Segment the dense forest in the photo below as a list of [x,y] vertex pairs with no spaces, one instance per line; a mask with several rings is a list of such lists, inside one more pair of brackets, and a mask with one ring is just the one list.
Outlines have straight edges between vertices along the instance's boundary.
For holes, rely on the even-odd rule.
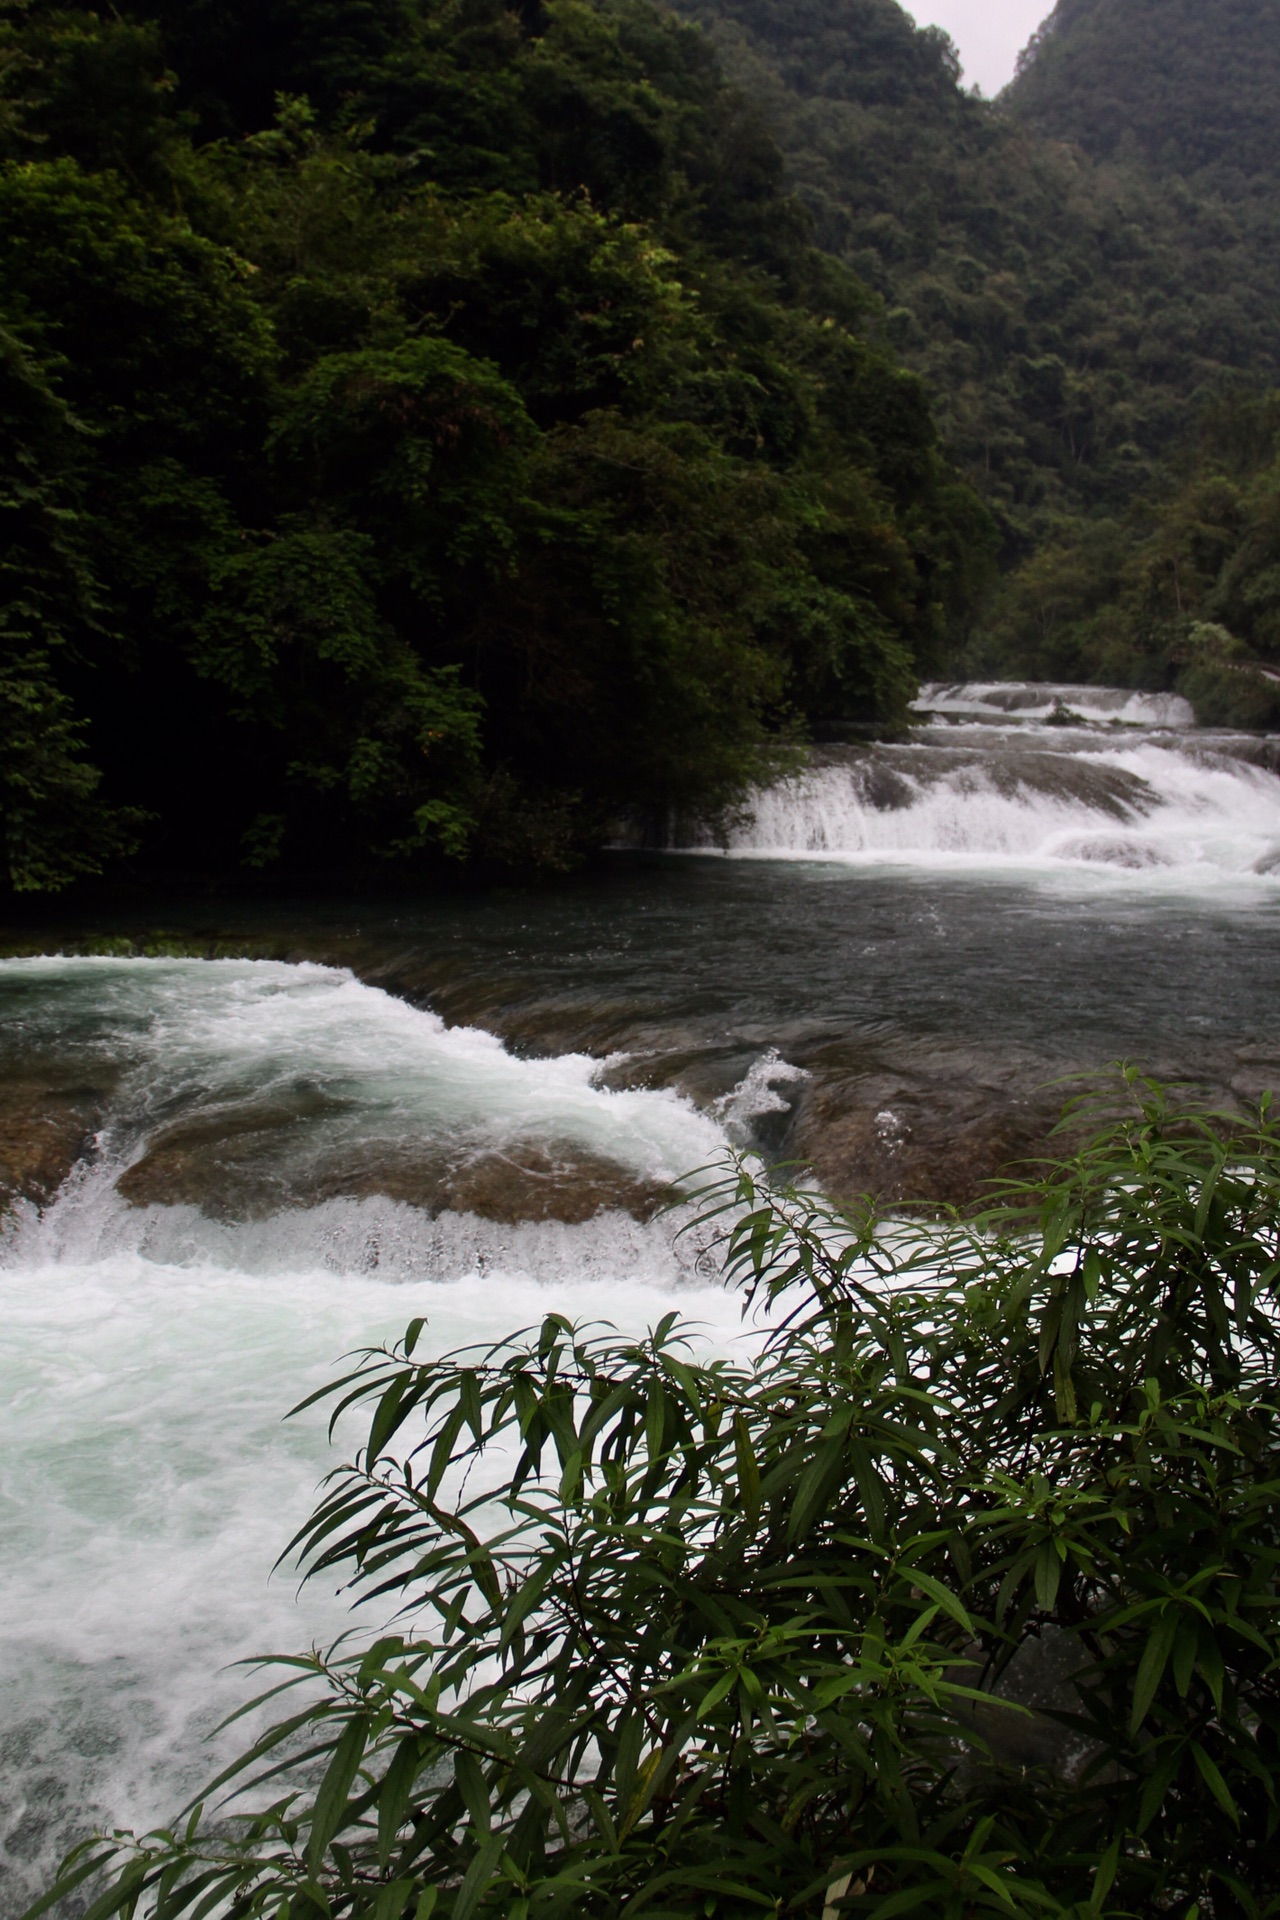
[[1280,38],[1270,0],[1213,0],[1209,8],[1181,0],[1060,0],[1022,56],[1009,100],[1020,119],[1049,136],[1074,143],[1098,159],[1137,158],[1161,174],[1188,177],[1227,200],[1274,191],[1277,137],[1280,133]]
[[882,336],[926,379],[946,445],[999,518],[1005,577],[957,668],[1190,688],[1206,717],[1280,721],[1274,684],[1241,668],[1280,656],[1280,494],[1266,393],[1280,381],[1280,217],[1275,158],[1280,127],[1280,29],[1266,0],[1235,0],[1206,9],[1186,0],[1064,0],[1025,52],[1016,84],[994,104],[965,91],[956,50],[938,30],[918,30],[893,0],[680,0],[708,28],[729,74],[759,102],[821,242],[880,296]]
[[823,714],[902,721],[917,669],[955,645],[991,560],[989,516],[940,454],[923,384],[868,334],[874,301],[848,270],[816,249],[757,114],[723,82],[706,37],[639,0],[504,7],[499,0],[148,0],[98,14],[23,0],[4,7],[0,62],[0,332],[4,610],[0,647],[0,797],[9,885],[47,889],[135,851],[142,872],[375,873],[456,860],[554,869],[609,833],[620,816],[729,803]]
[[0,6],[1,810],[9,887],[47,889],[129,858],[142,875],[558,869],[631,820],[730,806],[824,720],[903,722],[918,676],[944,670],[1182,686],[1206,720],[1280,723],[1280,443],[1280,206],[1275,191],[1280,35],[1265,0],[1061,0],[998,103],[966,92],[955,48],[889,0],[679,0],[686,22],[644,0],[143,0],[101,13],[12,0]]

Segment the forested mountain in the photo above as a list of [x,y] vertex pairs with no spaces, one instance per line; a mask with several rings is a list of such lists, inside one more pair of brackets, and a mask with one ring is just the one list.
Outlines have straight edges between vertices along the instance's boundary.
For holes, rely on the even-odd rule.
[[[1044,663],[1125,660],[1134,675],[1175,677],[1205,719],[1280,725],[1280,439],[1273,359],[1263,340],[1280,305],[1280,11],[1268,0],[1061,0],[1024,53],[1003,105],[1042,140],[1066,141],[1098,171],[1140,182],[1155,206],[1188,221],[1203,286],[1216,273],[1221,292],[1205,301],[1198,328],[1224,362],[1222,373],[1192,396],[1191,416],[1153,485],[1101,528],[1082,522],[1062,529],[1009,586],[992,624],[995,646],[1039,653],[1016,636],[1041,628]],[[1248,306],[1261,325],[1252,336],[1215,330],[1219,308],[1227,301]],[[1249,672],[1250,662],[1273,663],[1269,673]]]
[[1275,170],[1280,17],[1264,0],[1061,0],[1000,103],[967,94],[946,35],[916,28],[894,0],[679,0],[692,25],[638,0],[131,0],[107,12],[7,0],[0,7],[0,804],[10,885],[55,886],[139,846],[143,871],[378,871],[451,859],[555,867],[602,838],[621,815],[730,804],[812,720],[904,716],[916,673],[952,667],[1187,687],[1207,718],[1280,719],[1276,683],[1249,670],[1280,658],[1280,218]]
[[1051,137],[1071,142],[1098,159],[1137,159],[1163,174],[1194,177],[1202,187],[1233,197],[1253,183],[1274,192],[1280,140],[1280,19],[1272,0],[1060,0],[1023,55],[1005,101],[1024,123]]
[[1019,116],[965,93],[954,48],[937,30],[919,31],[893,0],[688,0],[688,10],[706,23],[730,72],[762,106],[822,245],[847,261],[884,300],[886,334],[927,378],[948,439],[1003,516],[1012,552],[1029,548],[1056,513],[1130,498],[1185,426],[1187,403],[1239,368],[1264,381],[1280,377],[1280,261],[1244,211],[1153,180],[1143,171],[1090,166],[1081,154],[1030,134]]
[[[761,107],[819,239],[881,296],[883,335],[927,381],[946,444],[997,513],[1002,529],[1006,580],[958,663],[976,668],[1164,684],[1193,672],[1206,714],[1239,705],[1264,716],[1275,702],[1265,685],[1242,686],[1239,668],[1253,649],[1272,659],[1280,639],[1280,552],[1262,534],[1277,476],[1257,452],[1271,428],[1242,424],[1280,378],[1280,195],[1273,127],[1279,116],[1280,13],[1266,0],[1197,7],[1188,0],[1065,0],[1031,47],[1012,93],[991,104],[964,91],[954,47],[936,29],[919,30],[892,0],[680,0],[682,9],[705,24],[730,74]],[[1193,497],[1217,503],[1203,529],[1187,504]],[[1247,440],[1247,481],[1233,451]]]
[[991,545],[983,510],[938,454],[924,387],[865,334],[869,298],[851,274],[814,250],[759,119],[723,83],[706,39],[640,1],[554,0],[516,12],[490,0],[149,0],[100,13],[8,0],[0,49],[0,569],[0,800],[10,885],[55,886],[139,844],[146,871],[233,872],[241,862],[332,874],[474,856],[532,867],[561,864],[624,812],[715,805],[735,797],[805,719],[831,712],[901,717],[921,664],[955,641]]

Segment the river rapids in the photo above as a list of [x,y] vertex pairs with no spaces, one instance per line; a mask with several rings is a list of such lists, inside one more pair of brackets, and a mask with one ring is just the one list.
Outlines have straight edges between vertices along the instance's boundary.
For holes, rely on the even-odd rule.
[[1280,1083],[1280,740],[1201,730],[1177,698],[1079,687],[926,687],[918,725],[902,744],[833,740],[729,822],[673,829],[668,846],[617,850],[600,870],[556,888],[428,902],[176,902],[23,927],[0,964],[1,1174],[12,1196],[0,1236],[0,1675],[0,1917],[17,1915],[66,1845],[96,1823],[146,1825],[171,1815],[217,1766],[213,1727],[249,1684],[231,1661],[328,1640],[351,1625],[342,1598],[271,1569],[333,1460],[319,1413],[281,1422],[351,1348],[396,1335],[419,1313],[437,1350],[500,1336],[555,1309],[640,1330],[675,1303],[717,1344],[738,1337],[738,1315],[697,1235],[679,1239],[663,1205],[676,1178],[736,1146],[795,1161],[833,1195],[968,1200],[1009,1157],[1041,1147],[1071,1076],[1123,1057],[1236,1102]]

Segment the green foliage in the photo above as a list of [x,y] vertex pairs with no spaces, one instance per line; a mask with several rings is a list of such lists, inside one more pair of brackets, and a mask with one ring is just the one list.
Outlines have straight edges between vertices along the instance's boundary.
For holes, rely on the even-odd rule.
[[1206,724],[1265,728],[1280,717],[1280,587],[1280,404],[1274,394],[1256,400],[1236,394],[1203,411],[1199,441],[1161,493],[1139,498],[1121,520],[1066,523],[1003,585],[989,614],[976,660],[992,668],[1017,659],[1047,677],[1089,678],[1154,686],[1177,684]]
[[799,209],[779,191],[780,157],[697,34],[638,0],[558,0],[518,13],[484,2],[273,0],[264,5],[145,0],[108,16],[38,0],[10,0],[0,19],[0,254],[5,322],[74,421],[62,475],[98,614],[82,629],[57,712],[90,732],[109,802],[154,815],[143,857],[188,869],[252,863],[362,872],[426,853],[561,866],[631,813],[731,805],[814,716],[905,718],[915,669],[960,639],[991,563],[991,525],[938,450],[923,387],[865,334],[866,294],[810,246]]
[[[1022,556],[1063,513],[1120,506],[1150,479],[1184,430],[1187,403],[1237,369],[1263,381],[1280,371],[1273,201],[1261,195],[1242,204],[1230,187],[1154,180],[1139,167],[1099,167],[1028,130],[1019,91],[993,105],[962,92],[954,47],[936,30],[917,31],[892,0],[847,0],[837,8],[768,0],[686,0],[682,9],[708,26],[731,76],[758,100],[787,157],[792,182],[814,216],[816,237],[882,296],[884,333],[929,386],[947,448],[1000,516],[1010,557]],[[1188,99],[1195,102],[1199,56],[1182,62]]]
[[266,1700],[286,1712],[209,1790],[233,1789],[235,1810],[138,1840],[121,1834],[85,1842],[46,1900],[94,1888],[93,1914],[333,1916],[797,1913],[1058,1916],[1258,1916],[1278,1911],[1280,1685],[1280,1323],[1280,1135],[1266,1110],[1251,1122],[1187,1111],[1129,1073],[1100,1132],[1084,1106],[1069,1115],[1077,1150],[1006,1187],[983,1219],[925,1230],[832,1216],[813,1196],[772,1189],[745,1165],[701,1192],[702,1217],[723,1224],[726,1275],[769,1320],[735,1358],[709,1359],[672,1312],[641,1342],[549,1318],[487,1350],[418,1359],[423,1322],[313,1398],[368,1413],[368,1439],[295,1540],[312,1577],[339,1577],[393,1625],[364,1648],[271,1662]]
[[68,482],[75,441],[84,432],[52,390],[45,373],[10,333],[0,328],[0,836],[8,882],[17,891],[46,889],[101,870],[103,860],[128,850],[137,817],[100,807],[96,797],[102,776],[86,755],[85,725],[57,678],[56,665],[97,630],[97,591]]
[[39,158],[43,149],[71,158],[90,171],[112,170],[144,189],[163,190],[170,169],[179,157],[179,134],[169,110],[174,77],[165,69],[156,28],[83,12],[9,2],[0,12],[0,85],[5,95],[3,133],[6,149],[28,159]]
[[[89,726],[108,801],[153,812],[151,851],[225,869],[260,815],[282,862],[332,871],[335,854],[357,871],[414,841],[423,806],[449,822],[446,840],[478,857],[564,864],[625,813],[728,804],[776,761],[775,747],[811,719],[876,718],[902,724],[914,669],[1066,673],[1142,684],[1181,683],[1206,717],[1271,724],[1275,546],[1264,482],[1212,466],[1196,499],[1194,423],[1244,383],[1256,394],[1280,380],[1280,260],[1273,193],[1276,39],[1255,0],[1064,0],[1023,59],[1019,80],[997,104],[964,93],[954,47],[888,0],[681,0],[706,33],[636,0],[135,0],[108,14],[32,0],[0,6],[2,317],[86,431],[69,474],[104,631],[60,689]],[[453,353],[491,422],[443,439],[405,355]],[[398,688],[457,686],[468,716],[426,778]],[[615,485],[588,500],[569,450],[625,432],[648,479],[625,506]],[[290,626],[324,550],[358,652],[340,667],[327,587],[326,639]],[[126,714],[154,715],[155,749],[142,761],[122,743]],[[356,803],[348,769],[371,758],[383,769],[376,807]],[[995,516],[1011,580],[973,623],[991,576]],[[1246,651],[1206,659],[1195,625],[1219,626]],[[655,481],[673,450],[692,464],[663,506]],[[712,512],[715,535],[691,536],[669,511]],[[385,400],[352,410],[357,361]],[[236,691],[251,656],[262,711]]]
[[[999,517],[1006,562],[1026,571],[979,621],[979,644],[952,663],[955,671],[1059,672],[1165,685],[1178,674],[1177,642],[1136,632],[1120,590],[1106,587],[1121,544],[1140,543],[1183,470],[1206,397],[1274,386],[1280,373],[1275,164],[1277,39],[1269,9],[1249,0],[1203,8],[1184,0],[1063,0],[1023,57],[1018,81],[994,104],[962,92],[956,51],[938,30],[918,31],[893,0],[844,0],[836,7],[787,0],[681,0],[681,10],[707,27],[731,76],[758,101],[822,243],[882,297],[882,333],[929,387],[945,447]],[[1068,555],[1084,556],[1085,583],[1069,637],[1046,639],[1037,611],[1069,586]]]
[[6,877],[16,892],[56,889],[77,878],[100,873],[107,858],[133,850],[141,820],[135,812],[99,809],[96,798],[102,775],[85,756],[84,724],[76,719],[70,698],[58,688],[49,652],[37,646],[20,647],[21,638],[10,630],[0,635],[5,644],[0,664],[0,813]]
[[1057,138],[1071,140],[1100,158],[1136,156],[1162,172],[1199,177],[1209,188],[1237,192],[1245,183],[1270,191],[1280,128],[1280,46],[1268,8],[1254,0],[1217,0],[1209,10],[1188,0],[1060,0],[1021,59],[1009,100],[1021,118]]

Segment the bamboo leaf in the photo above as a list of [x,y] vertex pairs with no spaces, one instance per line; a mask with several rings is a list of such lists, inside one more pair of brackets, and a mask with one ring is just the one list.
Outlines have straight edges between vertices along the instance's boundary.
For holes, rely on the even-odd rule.
[[1160,1614],[1154,1627],[1149,1633],[1138,1667],[1129,1722],[1130,1732],[1136,1734],[1144,1722],[1159,1687],[1179,1623],[1177,1612],[1170,1605]]
[[1056,1602],[1063,1564],[1054,1541],[1050,1539],[1043,1542],[1037,1550],[1034,1565],[1034,1584],[1037,1604],[1043,1612],[1051,1612]]
[[347,1723],[335,1747],[313,1807],[306,1854],[308,1869],[313,1878],[318,1875],[326,1852],[335,1834],[341,1829],[351,1788],[363,1757],[370,1724],[364,1714],[355,1714]]
[[902,1577],[930,1598],[962,1628],[967,1635],[972,1635],[975,1631],[972,1617],[962,1603],[939,1579],[916,1566],[911,1566],[903,1570]]
[[409,1391],[409,1376],[401,1375],[392,1380],[379,1399],[371,1424],[366,1449],[366,1458],[370,1469],[376,1463],[390,1439],[403,1423],[416,1399]]
[[1239,1811],[1222,1774],[1213,1760],[1199,1742],[1191,1741],[1191,1752],[1198,1770],[1216,1800],[1237,1827],[1239,1826]]
[[1095,1873],[1090,1898],[1090,1905],[1095,1913],[1101,1913],[1118,1871],[1122,1836],[1117,1834],[1113,1838],[1100,1860]]
[[381,1780],[378,1797],[378,1845],[380,1862],[385,1867],[389,1861],[408,1810],[409,1801],[418,1772],[420,1761],[420,1740],[417,1732],[405,1736],[398,1744],[391,1762]]
[[454,1776],[473,1828],[478,1839],[486,1838],[490,1832],[491,1820],[491,1806],[489,1789],[481,1766],[475,1755],[464,1749],[459,1749],[454,1756]]
[[743,1414],[735,1413],[732,1424],[737,1480],[744,1516],[753,1532],[758,1525],[761,1511],[761,1478],[759,1464],[751,1442],[750,1431]]
[[494,1833],[483,1843],[469,1866],[456,1895],[450,1913],[450,1920],[468,1920],[493,1882],[504,1847],[504,1839],[501,1833]]
[[642,1817],[649,1803],[663,1757],[663,1748],[655,1747],[639,1769],[631,1799],[619,1828],[619,1840],[624,1841]]
[[541,1572],[517,1587],[508,1605],[501,1629],[498,1645],[498,1653],[505,1653],[523,1622],[538,1605],[555,1569],[548,1565]]

